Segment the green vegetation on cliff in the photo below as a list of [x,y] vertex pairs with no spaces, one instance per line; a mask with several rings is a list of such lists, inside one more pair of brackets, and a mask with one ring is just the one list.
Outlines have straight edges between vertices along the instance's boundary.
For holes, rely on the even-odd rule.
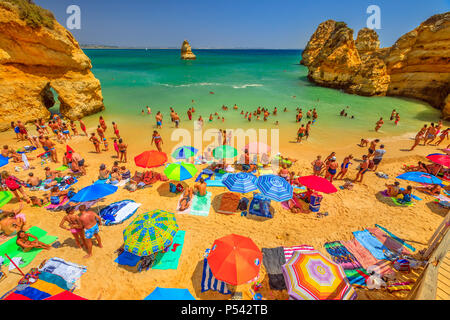
[[43,26],[48,28],[53,29],[55,19],[53,14],[49,11],[35,4],[34,4],[32,0],[0,0],[0,6],[10,10],[15,9],[19,11],[19,15],[21,19],[25,21],[29,26],[33,28],[37,28]]

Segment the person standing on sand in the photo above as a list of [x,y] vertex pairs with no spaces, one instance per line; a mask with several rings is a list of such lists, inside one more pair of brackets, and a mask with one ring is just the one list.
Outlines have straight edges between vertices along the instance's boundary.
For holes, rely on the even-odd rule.
[[159,133],[155,130],[153,133],[152,137],[151,144],[155,143],[155,145],[159,152],[162,152],[162,147],[163,141]]
[[72,119],[70,122],[70,126],[73,133],[73,136],[78,136],[78,133],[75,122]]
[[82,175],[86,175],[85,161],[83,157],[78,153],[71,150],[68,151],[68,152],[71,157],[73,163],[74,161],[77,165]]
[[[83,246],[87,248],[86,241],[85,237],[82,223],[79,216],[75,214],[75,207],[70,206],[66,210],[66,215],[61,221],[59,227],[66,230],[71,232],[75,240],[76,244],[78,248],[83,248]],[[69,227],[65,227],[66,221],[69,225]]]
[[426,131],[427,131],[427,127],[426,123],[417,134],[415,137],[415,141],[413,145],[409,151],[413,151],[416,146],[419,145],[421,140],[424,139]]
[[336,174],[338,166],[338,164],[336,160],[336,157],[333,156],[327,166],[326,169],[325,179],[329,180],[332,184],[333,181],[333,178]]
[[99,122],[101,127],[104,133],[105,131],[106,133],[107,126],[105,121],[101,115],[99,118]]
[[[354,183],[359,182],[362,182],[364,175],[368,170],[369,164],[369,158],[366,156],[368,155],[363,155],[363,161],[360,166],[360,168],[354,181],[353,181]],[[360,178],[360,179],[358,182],[358,178]]]
[[91,135],[91,137],[89,139],[94,145],[96,152],[97,153],[101,153],[100,148],[100,140],[96,137],[94,131]]
[[370,145],[368,151],[367,157],[370,158],[374,155],[377,145],[380,141],[379,139],[375,139],[370,142]]
[[81,130],[85,133],[85,136],[88,136],[88,134],[86,130],[86,127],[83,121],[80,119],[79,121]]
[[427,145],[427,141],[429,140],[428,144],[430,144],[436,137],[436,129],[434,123],[431,123],[431,124],[427,131],[425,135],[424,144],[425,145]]
[[349,166],[349,165],[353,164],[350,162],[353,158],[353,156],[351,154],[344,159],[342,164],[341,165],[341,169],[339,173],[337,174],[336,179],[337,181],[340,177],[340,179],[344,179],[346,174],[347,174]]
[[88,253],[84,258],[88,258],[92,256],[92,238],[95,237],[98,245],[101,249],[103,247],[102,244],[101,239],[99,235],[99,228],[102,224],[101,219],[95,212],[86,210],[86,206],[82,204],[79,208],[80,214],[79,218],[82,224],[84,231],[85,240],[86,248]]
[[312,122],[310,121],[309,120],[306,126],[305,135],[305,140],[308,140],[310,133],[311,126]]
[[58,163],[56,150],[55,147],[55,143],[50,140],[49,137],[46,137],[45,139],[45,143],[43,146],[43,147],[46,152],[50,152],[51,159],[56,163]]
[[115,152],[116,152],[116,156],[117,158],[121,157],[119,155],[119,150],[118,146],[117,139],[114,139],[113,143]]
[[121,138],[119,132],[117,124],[114,122],[112,122],[114,133],[116,135],[117,139],[120,139]]
[[384,149],[384,145],[380,145],[380,148],[375,151],[373,159],[374,163],[374,167],[373,171],[377,171],[378,166],[382,160],[383,157],[386,152]]
[[376,122],[376,124],[375,131],[378,132],[378,131],[382,126],[384,123],[382,116],[379,121]]
[[120,156],[119,161],[127,163],[127,149],[128,145],[124,143],[122,139],[119,139],[118,148],[119,148]]
[[103,128],[99,125],[98,124],[98,128],[96,129],[98,136],[99,134],[100,140],[103,140],[105,137]]
[[322,162],[321,157],[322,156],[318,155],[316,160],[311,163],[311,164],[313,167],[313,175],[318,176],[320,176],[320,174],[324,165],[323,160]]
[[297,143],[301,142],[303,137],[304,137],[306,130],[304,126],[304,125],[303,123],[299,129],[298,128],[297,137]]

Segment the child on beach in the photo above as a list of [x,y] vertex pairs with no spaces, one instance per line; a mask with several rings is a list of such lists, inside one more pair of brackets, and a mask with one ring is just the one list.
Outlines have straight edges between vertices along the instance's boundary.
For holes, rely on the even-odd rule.
[[107,139],[105,138],[103,138],[103,143],[105,150],[103,151],[109,151],[108,146]]

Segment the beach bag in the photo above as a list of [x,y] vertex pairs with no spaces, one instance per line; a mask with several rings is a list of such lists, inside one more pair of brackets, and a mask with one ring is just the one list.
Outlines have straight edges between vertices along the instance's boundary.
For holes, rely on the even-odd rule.
[[170,183],[169,186],[169,191],[172,193],[177,193],[177,189],[176,185],[175,185],[172,183]]
[[240,199],[238,206],[238,210],[242,211],[246,211],[248,208],[249,199],[244,197]]

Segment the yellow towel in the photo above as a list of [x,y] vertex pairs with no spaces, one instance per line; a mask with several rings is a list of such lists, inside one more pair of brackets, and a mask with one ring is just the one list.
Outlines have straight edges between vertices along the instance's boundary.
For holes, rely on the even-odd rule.
[[36,282],[29,286],[32,287],[43,292],[45,292],[53,296],[62,292],[65,291],[65,290],[54,284],[41,280],[37,280]]

